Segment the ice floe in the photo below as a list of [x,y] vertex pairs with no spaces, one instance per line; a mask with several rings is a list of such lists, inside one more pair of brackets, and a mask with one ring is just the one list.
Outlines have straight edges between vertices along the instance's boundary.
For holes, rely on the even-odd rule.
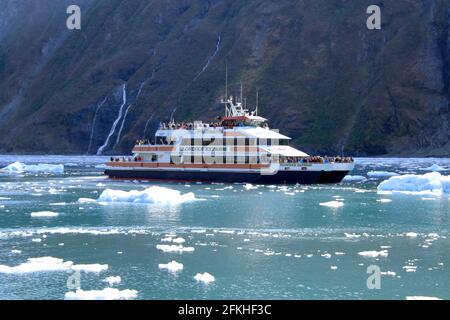
[[29,215],[32,217],[56,217],[60,214],[56,212],[46,211],[41,211],[39,212],[33,212]]
[[353,233],[344,233],[347,238],[360,238],[361,236],[361,235]]
[[355,182],[364,181],[368,179],[364,176],[358,175],[348,175],[344,177],[343,182]]
[[409,238],[412,238],[413,239],[418,237],[418,234],[414,232],[408,232],[404,234],[406,235],[405,236]]
[[366,251],[358,252],[358,255],[369,258],[386,257],[388,256],[388,252],[387,250],[383,250],[381,251]]
[[417,268],[417,266],[407,265],[408,266],[403,266],[403,268],[406,272],[410,273],[412,272],[416,272]]
[[368,177],[373,178],[382,178],[398,176],[398,174],[394,172],[384,171],[369,171],[367,174]]
[[156,245],[156,247],[157,249],[167,253],[176,252],[180,253],[187,252],[193,252],[195,249],[192,247],[185,247],[181,245],[169,245],[160,244]]
[[444,176],[437,172],[433,172],[431,173],[427,173],[423,175],[415,175],[411,174],[399,176],[392,177],[380,183],[378,187],[378,192],[389,192],[410,193],[414,194],[429,193],[450,193],[450,176]]
[[206,284],[210,283],[215,281],[215,277],[212,275],[206,272],[202,274],[201,273],[197,273],[194,277],[194,279],[198,282],[202,282]]
[[26,173],[49,173],[60,174],[64,173],[64,165],[60,164],[56,165],[50,164],[27,165],[20,162],[15,162],[1,169],[0,168],[0,172],[5,173],[15,174]]
[[80,289],[74,292],[72,291],[65,293],[65,300],[124,300],[135,299],[139,293],[135,290],[131,290],[127,289],[125,290],[121,290],[113,288],[106,288],[102,290],[95,290],[85,291]]
[[158,265],[159,269],[165,269],[169,271],[170,272],[174,273],[182,270],[183,268],[183,264],[179,263],[175,261],[172,261],[166,264],[160,264]]
[[72,270],[76,271],[80,271],[94,273],[99,273],[107,270],[108,269],[108,265],[106,264],[77,264],[79,265],[74,265],[72,266]]
[[70,261],[65,261],[62,259],[51,257],[41,257],[37,258],[30,258],[25,262],[17,266],[12,267],[4,265],[0,265],[0,273],[15,274],[21,274],[39,272],[62,271],[69,271],[67,270],[90,272],[98,273],[104,271],[108,268],[108,265],[92,264],[81,264],[77,265]]
[[193,192],[183,194],[179,191],[162,187],[152,186],[142,191],[134,190],[130,191],[114,190],[108,189],[102,192],[97,201],[99,202],[112,203],[134,203],[149,204],[172,205],[176,205],[197,200]]
[[105,282],[107,282],[110,286],[114,286],[113,285],[121,283],[121,277],[119,276],[110,276],[106,278],[102,281]]
[[443,300],[439,298],[438,297],[424,296],[408,296],[407,295],[406,300]]
[[330,207],[332,208],[336,208],[343,207],[344,205],[344,203],[340,201],[328,201],[330,202],[324,202],[319,204],[322,206]]
[[441,166],[437,164],[434,164],[429,167],[425,168],[421,168],[420,170],[425,171],[437,171],[435,172],[442,171],[446,171],[446,169]]

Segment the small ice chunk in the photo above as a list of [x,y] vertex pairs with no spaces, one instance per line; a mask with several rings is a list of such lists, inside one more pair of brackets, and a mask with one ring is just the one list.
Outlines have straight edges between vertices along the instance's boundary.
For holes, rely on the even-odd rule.
[[121,283],[121,277],[119,276],[110,276],[106,278],[102,281],[105,282],[107,282],[110,286],[114,286],[113,285]]
[[43,211],[39,212],[33,212],[29,215],[32,217],[57,217],[59,214],[56,212],[46,211]]
[[386,257],[388,256],[388,252],[387,250],[383,250],[381,251],[363,251],[358,253],[358,255],[369,258]]
[[344,177],[343,182],[355,182],[364,181],[368,179],[364,176],[358,175],[348,175]]
[[328,202],[320,203],[321,206],[324,206],[332,208],[336,208],[343,207],[344,205],[344,203],[340,201],[330,201]]
[[427,171],[439,172],[440,171],[445,171],[446,169],[441,166],[437,164],[434,164],[429,167],[425,168],[421,168],[420,170]]
[[177,244],[181,244],[186,242],[186,240],[184,238],[180,237],[173,239],[172,242]]
[[176,252],[180,253],[187,252],[193,252],[195,249],[192,247],[185,247],[181,245],[168,245],[158,244],[156,247],[157,249],[167,253]]
[[72,270],[77,271],[90,272],[95,273],[99,273],[107,270],[108,269],[108,265],[106,264],[77,264],[79,265],[74,265],[72,266]]
[[404,234],[406,235],[404,236],[411,238],[417,238],[418,234],[414,232],[408,232]]
[[398,176],[398,174],[394,172],[382,171],[370,171],[366,174],[370,177],[373,178],[382,178],[389,177]]
[[408,296],[407,295],[406,300],[443,300],[439,298],[438,297],[424,296]]
[[206,284],[210,283],[215,281],[215,277],[210,274],[206,272],[202,274],[201,273],[197,273],[194,277],[194,279],[198,282],[202,282]]
[[68,300],[123,300],[136,299],[138,292],[134,290],[125,289],[127,290],[121,290],[113,288],[106,288],[102,290],[95,290],[85,291],[80,289],[74,292],[73,291],[65,293],[65,299]]
[[166,269],[170,272],[174,273],[182,270],[183,268],[183,264],[179,263],[175,261],[172,261],[167,264],[160,264],[158,265],[159,269]]
[[353,233],[344,233],[347,238],[360,238],[361,236],[361,235]]

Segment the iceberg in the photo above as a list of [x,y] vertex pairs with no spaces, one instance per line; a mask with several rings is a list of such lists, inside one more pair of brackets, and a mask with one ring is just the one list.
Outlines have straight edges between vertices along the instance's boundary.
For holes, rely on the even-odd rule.
[[152,186],[142,191],[134,190],[128,191],[105,189],[96,201],[106,203],[125,203],[148,204],[171,205],[178,205],[183,203],[197,200],[193,192],[183,194],[179,191],[162,187]]
[[331,207],[332,208],[336,208],[343,207],[344,205],[344,203],[339,201],[330,201],[328,202],[320,203],[321,206]]
[[59,214],[55,212],[46,211],[43,211],[39,212],[33,212],[29,215],[32,217],[57,217]]
[[369,258],[386,257],[388,256],[388,252],[387,250],[383,250],[381,251],[363,251],[358,253],[358,255]]
[[183,268],[183,264],[179,263],[175,261],[172,261],[167,264],[160,264],[158,265],[159,269],[166,269],[170,272],[174,273],[182,270]]
[[373,178],[382,178],[389,177],[398,176],[398,174],[394,172],[382,171],[370,171],[366,174],[370,177]]
[[215,281],[215,277],[210,274],[206,272],[202,274],[198,272],[194,278],[197,282],[202,282],[206,284],[210,283]]
[[77,265],[70,261],[65,261],[62,259],[51,257],[41,257],[37,258],[30,258],[25,262],[17,266],[12,267],[4,265],[0,265],[0,273],[11,274],[23,274],[41,272],[68,271],[80,271],[98,273],[104,271],[108,269],[108,265],[92,264],[81,264]]
[[355,182],[364,181],[368,179],[364,176],[358,175],[348,175],[344,177],[343,182]]
[[420,169],[420,170],[425,171],[434,171],[432,172],[446,171],[446,169],[439,165],[435,164],[434,164],[429,167]]
[[74,263],[70,261],[65,262],[61,259],[50,257],[41,257],[39,258],[29,258],[26,262],[14,267],[4,265],[0,265],[0,273],[12,274],[17,273],[31,273],[38,272],[61,271],[66,271],[71,269]]
[[378,192],[389,192],[412,193],[450,193],[450,176],[444,176],[437,172],[433,172],[431,173],[427,173],[423,175],[416,175],[410,174],[392,177],[387,180],[383,181],[378,187]]
[[107,282],[110,286],[114,286],[112,285],[121,283],[121,277],[119,276],[110,276],[106,278],[103,281],[103,282]]
[[13,174],[28,173],[47,173],[60,174],[64,173],[64,165],[60,164],[57,165],[47,164],[27,165],[20,162],[16,162],[7,166],[0,170],[0,172],[5,173]]
[[85,291],[80,289],[74,292],[72,291],[65,293],[65,300],[123,300],[136,299],[138,292],[134,290],[125,289],[127,290],[121,290],[113,288],[106,288],[102,290],[95,290]]
[[425,296],[408,296],[407,295],[406,300],[441,300],[441,299],[437,297]]

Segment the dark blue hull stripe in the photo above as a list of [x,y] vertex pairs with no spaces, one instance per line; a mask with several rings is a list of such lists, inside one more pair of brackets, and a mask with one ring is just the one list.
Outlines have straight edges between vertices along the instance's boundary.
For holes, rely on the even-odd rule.
[[240,172],[216,172],[210,171],[206,172],[192,171],[165,171],[147,170],[143,171],[119,170],[106,170],[105,174],[112,178],[118,179],[143,180],[191,181],[212,182],[239,183],[279,184],[293,184],[297,183],[302,184],[329,183],[340,183],[349,171],[330,171],[326,172],[316,171],[280,171],[274,175],[261,175],[260,173]]

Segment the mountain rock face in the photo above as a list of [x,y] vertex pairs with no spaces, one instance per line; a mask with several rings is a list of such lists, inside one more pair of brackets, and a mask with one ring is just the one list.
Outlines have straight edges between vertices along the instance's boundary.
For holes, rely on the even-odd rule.
[[[260,96],[260,114],[270,120],[270,125],[293,137],[293,144],[309,153],[363,155],[450,156],[450,2],[446,0],[389,0],[384,1],[344,0],[153,0],[0,0],[0,152],[7,153],[103,154],[128,153],[137,138],[151,138],[161,121],[212,120],[224,112],[217,99],[224,93],[225,69],[228,63],[230,91],[238,96],[241,79],[248,106],[254,106],[257,88]],[[70,3],[79,5],[82,13],[81,31],[66,29],[67,7]],[[382,8],[382,30],[368,30],[366,8],[373,3]]]

